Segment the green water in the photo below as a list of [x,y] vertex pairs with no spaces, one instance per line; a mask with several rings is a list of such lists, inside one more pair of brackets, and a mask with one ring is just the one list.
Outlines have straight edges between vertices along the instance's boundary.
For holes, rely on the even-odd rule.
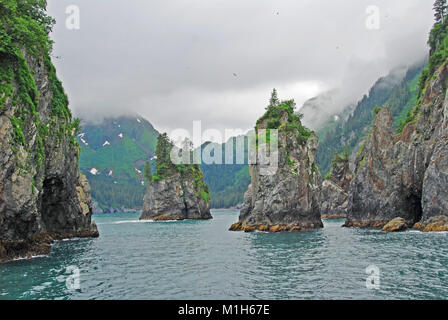
[[[0,299],[444,299],[448,298],[448,256],[447,233],[432,233],[408,232],[396,234],[387,234],[377,231],[340,228],[343,221],[324,221],[325,229],[310,232],[277,234],[229,232],[228,227],[237,220],[238,211],[214,211],[214,220],[206,221],[159,222],[138,222],[139,214],[94,215],[100,232],[100,238],[56,242],[49,256],[11,262],[0,266]],[[379,289],[366,289],[366,267],[373,265],[379,268]],[[71,267],[79,268],[79,286],[67,286],[67,281],[73,274]]]

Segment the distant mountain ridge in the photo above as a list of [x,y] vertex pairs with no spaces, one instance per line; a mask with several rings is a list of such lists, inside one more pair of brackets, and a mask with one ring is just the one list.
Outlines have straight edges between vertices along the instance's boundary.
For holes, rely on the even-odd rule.
[[[99,124],[84,122],[82,131],[77,137],[82,149],[80,160],[80,169],[87,177],[92,187],[92,196],[102,210],[110,211],[126,209],[142,209],[146,181],[143,176],[145,162],[150,160],[153,170],[155,166],[155,152],[158,134],[152,124],[139,115],[132,115],[105,119]],[[388,75],[377,80],[368,93],[355,105],[348,105],[339,113],[324,112],[325,107],[335,102],[332,96],[336,92],[328,92],[321,96],[309,100],[299,112],[304,112],[305,123],[315,120],[316,115],[321,114],[326,121],[313,126],[319,138],[319,142],[316,158],[319,169],[323,175],[328,172],[334,153],[342,153],[346,144],[350,152],[356,151],[360,143],[369,131],[374,115],[375,106],[386,106],[390,108],[397,128],[415,103],[420,75],[425,63],[422,63],[404,70],[395,70]],[[244,149],[245,155],[244,164],[224,164],[226,145],[235,141],[232,137],[226,143],[214,145],[222,148],[222,164],[200,164],[204,179],[210,190],[212,208],[225,208],[234,207],[243,202],[244,193],[250,182],[247,160],[247,142]],[[202,150],[211,143],[207,142],[194,152]]]
[[322,174],[326,174],[329,170],[332,158],[335,152],[340,153],[344,151],[346,145],[350,151],[356,150],[359,144],[368,133],[370,129],[374,116],[374,110],[377,106],[382,107],[384,106],[389,107],[394,118],[394,125],[398,129],[400,122],[406,118],[408,112],[411,111],[416,102],[418,91],[418,80],[427,60],[415,65],[403,70],[403,69],[394,70],[386,76],[378,79],[366,95],[354,106],[347,106],[341,113],[333,115],[322,125],[315,130],[319,138],[319,145],[317,153],[317,164]]
[[141,209],[145,190],[143,174],[144,166],[146,161],[154,162],[157,139],[159,132],[155,130],[151,123],[139,115],[130,115],[111,118],[106,118],[99,124],[88,122],[82,124],[82,131],[77,137],[82,149],[80,160],[80,169],[87,177],[91,185],[93,198],[99,205],[102,210],[109,211],[119,210],[124,208]]
[[[204,176],[204,181],[208,184],[211,195],[211,204],[212,208],[227,208],[234,207],[243,202],[244,194],[250,182],[248,163],[248,151],[247,136],[253,132],[251,131],[242,137],[245,139],[244,148],[244,160],[243,164],[237,164],[236,159],[236,140],[238,137],[231,138],[226,142],[222,144],[213,143],[214,147],[222,149],[222,164],[208,164],[202,163],[200,166]],[[226,150],[228,144],[232,145],[233,153],[234,151],[232,164],[225,164]],[[200,149],[198,148],[196,152],[202,151],[206,147],[211,145],[210,141],[202,145]]]
[[[81,133],[76,137],[82,149],[80,160],[80,169],[87,177],[92,189],[92,196],[97,205],[96,211],[111,212],[129,210],[141,210],[143,203],[143,199],[147,183],[143,176],[145,162],[150,161],[153,172],[155,168],[155,156],[157,141],[159,133],[150,122],[138,115],[125,116],[106,118],[98,123],[83,121]],[[203,172],[204,182],[208,184],[210,189],[212,208],[230,208],[242,203],[244,194],[250,181],[247,163],[247,144],[244,149],[245,157],[245,164],[224,164],[226,144],[234,142],[234,137],[223,144],[216,144],[217,147],[221,146],[223,153],[223,164],[207,164],[203,163],[199,166]],[[194,152],[198,152],[211,143],[207,142]]]

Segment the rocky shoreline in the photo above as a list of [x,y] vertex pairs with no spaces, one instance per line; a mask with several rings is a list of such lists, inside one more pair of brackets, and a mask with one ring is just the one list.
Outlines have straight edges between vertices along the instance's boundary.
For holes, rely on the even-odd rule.
[[253,232],[257,231],[274,233],[281,232],[289,232],[310,231],[319,228],[323,228],[323,223],[319,222],[315,223],[316,222],[306,222],[291,224],[263,225],[265,224],[253,225],[249,225],[244,221],[242,222],[238,222],[232,225],[229,229],[229,231],[236,231]]
[[22,240],[14,241],[0,241],[0,263],[4,263],[10,261],[18,259],[29,259],[35,256],[46,255],[50,253],[52,244],[56,241],[74,238],[96,238],[100,236],[95,223],[92,223],[92,230],[86,230],[74,231],[70,230],[54,232],[45,232]]

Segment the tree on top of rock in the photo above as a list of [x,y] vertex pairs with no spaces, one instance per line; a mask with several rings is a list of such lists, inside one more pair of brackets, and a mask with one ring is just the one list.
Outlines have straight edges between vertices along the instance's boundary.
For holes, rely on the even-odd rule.
[[[294,99],[279,101],[276,90],[274,89],[271,96],[270,104],[267,108],[265,114],[257,120],[255,130],[258,135],[258,126],[264,122],[265,122],[265,129],[269,130],[274,129],[288,133],[296,132],[297,133],[296,137],[300,144],[304,145],[312,133],[309,129],[302,125],[301,121],[303,117],[303,114],[295,112],[296,104]],[[286,113],[287,115],[287,119],[283,118]]]
[[435,17],[436,23],[443,23],[447,12],[448,6],[447,0],[436,0],[434,4]]
[[170,154],[173,144],[170,140],[166,133],[163,133],[158,136],[156,151],[156,157],[157,155],[156,164],[156,174],[155,178],[163,178],[175,173],[176,169],[175,165],[171,162]]
[[271,94],[271,97],[269,102],[269,106],[266,108],[269,108],[271,106],[278,106],[280,102],[278,98],[277,92],[278,91],[274,88]]

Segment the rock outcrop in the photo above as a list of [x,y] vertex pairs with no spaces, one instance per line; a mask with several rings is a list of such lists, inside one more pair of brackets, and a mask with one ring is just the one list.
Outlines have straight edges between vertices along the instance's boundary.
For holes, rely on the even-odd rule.
[[395,218],[387,223],[382,229],[382,231],[387,232],[398,232],[405,231],[408,229],[406,221],[402,218]]
[[[315,162],[315,156],[318,140],[316,136],[301,125],[299,116],[293,113],[293,100],[270,105],[265,115],[257,122],[256,131],[260,142],[260,134],[263,129],[278,129],[278,150],[271,150],[269,156],[277,157],[278,163],[263,164],[259,161],[249,165],[251,183],[244,197],[244,203],[240,211],[239,222],[231,226],[230,231],[243,231],[250,232],[255,230],[272,232],[309,230],[323,227],[320,215],[320,201],[321,177]],[[264,153],[269,148],[269,144],[262,144],[258,143],[257,150],[259,155]]]
[[412,227],[415,223],[420,222],[418,227],[423,230],[433,217],[448,216],[448,161],[446,156],[448,152],[448,100],[446,96],[446,88],[448,76],[448,60],[436,70],[434,76],[428,80],[426,87],[422,92],[422,97],[414,111],[413,119],[409,121],[400,134],[396,134],[392,122],[392,118],[387,108],[381,109],[377,115],[370,133],[359,153],[356,162],[355,176],[350,186],[348,215],[345,226],[354,227],[366,227],[381,228],[391,220],[400,217],[405,220],[407,227]]
[[156,221],[167,220],[202,219],[211,219],[210,206],[210,197],[208,187],[203,181],[203,176],[198,164],[182,164],[174,165],[170,158],[170,152],[173,145],[165,134],[159,135],[156,153],[157,157],[156,170],[156,174],[152,178],[145,195],[141,220],[152,220]]
[[151,182],[144,199],[143,211],[140,220],[148,219],[156,221],[165,220],[203,219],[211,219],[209,199],[205,196],[201,195],[201,190],[196,184],[192,176],[183,176],[179,173],[170,177],[157,181]]
[[347,217],[348,205],[348,193],[352,176],[349,166],[349,156],[347,151],[342,155],[335,154],[331,167],[331,170],[328,178],[323,181],[322,188],[322,192],[321,196],[322,200],[321,207],[321,217],[327,219],[339,219]]
[[441,216],[431,217],[423,221],[416,223],[413,228],[424,232],[443,232],[448,231],[448,216],[444,215],[446,216]]
[[[98,232],[95,224],[91,222],[92,207],[88,182],[78,169],[79,147],[74,139],[79,122],[73,120],[68,105],[68,101],[49,57],[49,44],[41,42],[49,39],[44,37],[43,27],[18,9],[13,7],[7,16],[15,23],[24,23],[21,28],[16,29],[4,26],[6,17],[1,17],[2,29],[8,32],[8,38],[2,38],[0,54],[0,249],[0,263],[16,258],[49,253],[52,241],[59,239],[74,237],[98,237]],[[36,37],[38,43],[23,42],[20,32]],[[29,25],[33,25],[33,29],[27,29]]]

